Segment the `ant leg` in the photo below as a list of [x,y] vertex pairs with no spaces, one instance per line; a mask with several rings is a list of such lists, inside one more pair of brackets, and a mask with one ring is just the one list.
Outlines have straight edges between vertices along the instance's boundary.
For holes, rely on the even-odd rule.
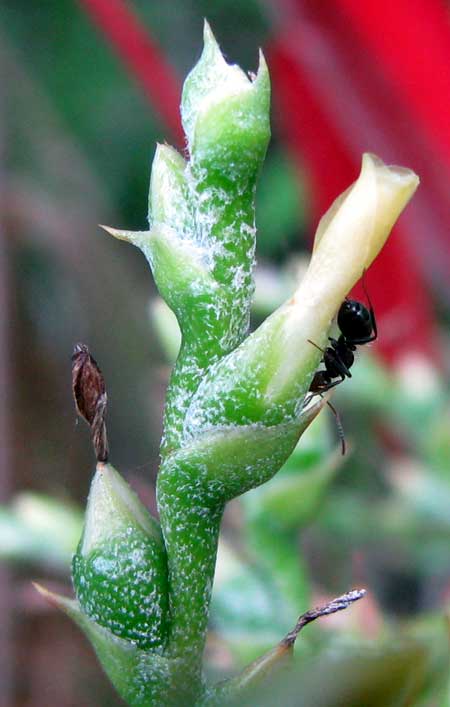
[[302,407],[304,407],[309,404],[313,397],[317,395],[322,396],[326,392],[331,389],[345,380],[345,376],[341,376],[338,380],[326,382],[318,385],[312,389],[308,391],[309,395],[307,394],[304,399]]
[[344,432],[343,428],[339,414],[332,404],[327,400],[327,405],[332,411],[334,415],[336,420],[336,424],[338,431],[338,435],[341,442],[341,450],[343,456],[346,452],[346,445]]
[[326,383],[321,389],[317,391],[312,391],[316,394],[320,395],[328,391],[336,386],[340,384],[345,381],[345,376],[341,374],[341,378],[337,380]]
[[[341,450],[343,456],[346,452],[346,445],[344,432],[341,420],[339,414],[332,404],[327,400],[327,405],[332,411],[335,417],[338,434],[339,438],[341,442]],[[318,396],[323,397],[323,392],[327,391],[320,391],[322,392],[313,393],[306,397],[304,401],[302,406],[303,408],[307,406],[315,395],[320,395]],[[331,387],[343,381],[335,381],[330,387]],[[327,388],[328,391],[331,388]]]
[[305,396],[305,397],[302,404],[302,408],[303,408],[307,407],[315,395],[320,395],[320,393],[310,393],[309,395]]
[[352,375],[349,369],[342,360],[338,352],[335,348],[329,347],[324,358],[325,365],[328,370],[332,365],[338,371],[338,375],[342,376],[342,382],[347,377],[351,379]]
[[[352,343],[356,346],[367,344],[372,342],[376,340],[377,338],[377,332],[375,332],[373,336],[366,337],[359,339],[352,339]],[[372,326],[373,328],[373,324],[372,322]]]

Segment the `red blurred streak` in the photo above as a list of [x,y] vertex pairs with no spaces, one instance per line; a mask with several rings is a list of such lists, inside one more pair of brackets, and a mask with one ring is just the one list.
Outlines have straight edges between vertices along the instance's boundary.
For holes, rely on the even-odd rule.
[[396,90],[402,94],[421,121],[431,138],[435,139],[448,165],[450,165],[450,18],[448,4],[437,0],[347,0],[333,0],[343,10],[362,38],[372,54],[395,84]]
[[[345,66],[333,67],[333,62],[344,53],[345,47],[333,45],[335,24],[326,28],[330,34],[324,34],[323,11],[325,3],[308,15],[296,18],[291,8],[288,20],[289,29],[279,35],[269,54],[275,97],[282,129],[299,162],[306,161],[312,184],[314,213],[315,219],[328,208],[333,199],[357,177],[361,152],[369,146],[386,158],[393,156],[401,163],[409,163],[401,148],[403,140],[412,141],[407,135],[410,125],[404,125],[400,135],[384,135],[383,126],[388,132],[391,125],[402,128],[392,115],[385,115],[387,105],[380,106],[378,91],[371,102],[370,78],[361,69],[361,79],[367,78],[364,85],[358,85],[358,69],[350,75],[358,59],[353,44],[349,48],[352,60]],[[389,361],[401,357],[406,351],[422,353],[437,360],[437,350],[431,306],[411,246],[411,235],[418,222],[423,221],[424,205],[417,209],[414,221],[407,219],[408,209],[384,250],[369,273],[368,284],[383,331],[377,347]],[[430,180],[436,181],[432,171],[424,164],[420,154],[415,154]],[[433,219],[433,204],[428,204],[425,215],[430,223]],[[360,104],[354,112],[354,90],[360,90]],[[339,27],[339,38],[346,28]],[[360,289],[356,296],[363,299]]]
[[[270,56],[270,67],[275,78],[276,96],[279,106],[280,117],[286,116],[288,125],[284,125],[287,139],[300,161],[306,160],[311,181],[316,217],[326,211],[336,196],[357,178],[358,166],[351,158],[332,122],[328,121],[311,88],[307,84],[290,57],[278,49],[272,49]],[[385,248],[370,270],[367,277],[368,289],[380,323],[381,335],[376,345],[377,350],[388,360],[394,360],[407,350],[421,352],[429,356],[434,355],[430,307],[423,286],[410,255],[405,230],[400,224],[395,229]],[[364,300],[364,295],[360,287],[354,293],[359,299]],[[293,130],[291,115],[298,117],[299,121]],[[387,331],[384,336],[385,322]]]
[[144,94],[161,117],[176,143],[180,147],[184,147],[184,135],[181,125],[179,109],[181,93],[181,84],[172,68],[165,59],[162,53],[150,36],[148,30],[143,28],[136,14],[124,0],[78,0],[81,6],[92,21],[101,31],[142,89]]
[[[369,146],[386,158],[393,156],[398,162],[412,165],[431,186],[427,205],[417,208],[417,197],[409,212],[415,207],[415,218],[399,227],[373,268],[370,289],[378,311],[391,325],[391,334],[381,340],[380,347],[387,358],[395,358],[406,350],[419,351],[433,357],[436,353],[431,307],[420,275],[411,253],[411,236],[415,236],[416,244],[426,258],[432,258],[435,250],[435,262],[444,267],[447,256],[442,235],[442,224],[448,223],[440,201],[432,197],[442,189],[438,155],[424,164],[421,155],[421,136],[416,133],[405,116],[398,122],[398,107],[393,99],[394,113],[389,115],[390,103],[379,106],[378,88],[372,91],[370,73],[365,51],[358,54],[351,37],[347,36],[345,24],[337,29],[333,24],[337,18],[332,1],[284,0],[277,9],[289,8],[288,31],[273,49],[271,64],[275,78],[274,84],[280,105],[284,105],[283,118],[288,138],[300,159],[305,156],[309,163],[314,189],[317,212],[323,212],[331,202],[357,175],[357,162],[362,151]],[[172,72],[130,8],[121,0],[79,0],[82,6],[104,33],[161,114],[179,142],[183,141],[178,109],[180,89]],[[346,124],[346,112],[352,108],[352,90],[336,77],[324,85],[311,74],[311,61],[302,13],[306,9],[315,23],[323,23],[328,33],[325,42],[331,40],[332,49],[340,59],[345,56],[352,81],[366,102],[362,112],[350,115],[350,125]],[[410,147],[416,142],[415,159],[409,161],[400,147],[407,141]],[[428,248],[427,233],[437,244],[440,238],[441,250]],[[338,97],[337,105],[343,113],[339,115],[330,99],[330,92]],[[395,129],[390,138],[377,125]],[[363,119],[373,123],[366,130]],[[296,115],[296,125],[292,126],[291,115]],[[292,60],[286,75],[286,61]]]

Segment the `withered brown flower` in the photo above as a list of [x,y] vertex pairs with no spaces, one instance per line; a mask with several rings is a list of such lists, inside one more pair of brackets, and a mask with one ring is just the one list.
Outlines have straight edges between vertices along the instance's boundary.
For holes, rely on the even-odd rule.
[[94,449],[97,461],[106,462],[108,458],[108,446],[105,421],[107,402],[107,397],[104,379],[101,371],[96,361],[91,355],[87,346],[81,343],[77,343],[74,348],[74,352],[72,356],[72,387],[75,404],[78,414],[90,425]]

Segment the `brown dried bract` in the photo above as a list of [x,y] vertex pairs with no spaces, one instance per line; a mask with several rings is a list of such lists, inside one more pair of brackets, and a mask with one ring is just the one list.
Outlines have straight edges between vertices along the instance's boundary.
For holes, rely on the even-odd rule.
[[77,412],[87,422],[91,428],[94,450],[98,461],[106,462],[108,458],[108,447],[105,422],[107,397],[104,379],[98,364],[90,354],[88,348],[85,344],[79,343],[75,345],[72,357],[72,389]]

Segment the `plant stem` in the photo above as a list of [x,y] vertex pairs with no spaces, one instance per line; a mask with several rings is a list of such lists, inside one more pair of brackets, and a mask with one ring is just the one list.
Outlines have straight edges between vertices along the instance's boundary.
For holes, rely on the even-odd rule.
[[182,684],[189,674],[192,697],[199,696],[202,686],[202,660],[205,642],[220,526],[224,504],[218,503],[207,505],[203,485],[188,468],[180,464],[174,468],[163,464],[158,477],[158,498],[160,517],[168,558],[171,626],[167,654],[172,658],[179,658],[183,669]]

